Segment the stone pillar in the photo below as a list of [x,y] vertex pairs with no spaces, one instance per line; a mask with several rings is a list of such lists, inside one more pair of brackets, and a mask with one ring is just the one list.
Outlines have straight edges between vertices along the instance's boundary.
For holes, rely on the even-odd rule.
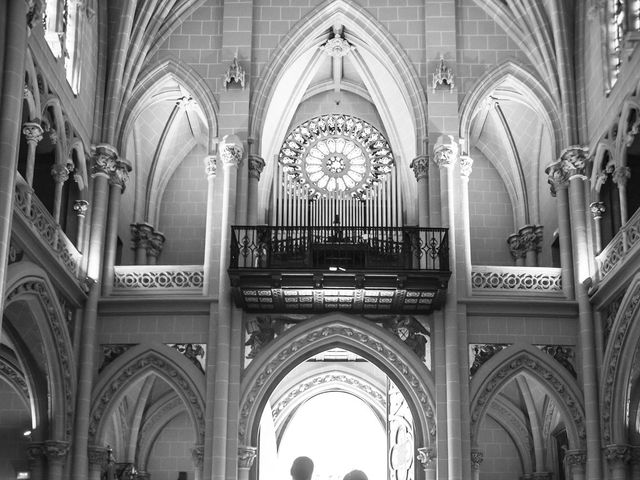
[[585,180],[586,182],[585,170],[588,154],[588,150],[579,146],[573,146],[566,149],[561,153],[560,166],[569,178],[569,193],[571,232],[576,300],[578,301],[581,355],[582,359],[582,381],[583,385],[587,443],[587,478],[601,478],[602,474],[600,434],[600,419],[599,410],[594,328],[592,310],[585,283],[590,276],[589,268],[590,264],[586,223]]
[[449,259],[452,273],[448,286],[444,311],[445,337],[446,404],[447,418],[447,444],[448,476],[449,480],[461,480],[463,475],[462,462],[462,443],[460,374],[459,363],[459,329],[457,311],[456,247],[455,230],[454,185],[453,169],[458,155],[458,147],[453,137],[449,135],[441,135],[434,146],[434,161],[440,169],[441,186],[447,185],[446,191],[447,221],[449,240]]
[[471,451],[471,464],[472,480],[480,480],[480,466],[483,461],[483,452],[475,449]]
[[565,454],[564,461],[565,475],[568,480],[585,480],[585,468],[587,457],[586,452],[582,450],[568,450]]
[[28,466],[31,472],[31,480],[45,480],[44,470],[45,448],[43,443],[30,443],[27,447]]
[[604,202],[598,201],[599,202],[594,202],[589,205],[590,210],[595,226],[595,253],[596,255],[600,253],[602,249],[602,239],[601,224],[601,220],[606,210]]
[[152,233],[149,238],[147,245],[146,253],[147,265],[155,265],[158,263],[157,260],[162,251],[165,240],[164,234],[153,229]]
[[559,243],[562,274],[562,284],[564,293],[566,298],[570,299],[574,299],[573,260],[571,233],[571,228],[569,216],[569,205],[568,194],[569,178],[567,172],[562,167],[561,162],[557,162],[548,166],[545,170],[549,177],[548,182],[550,185],[551,194],[557,198]]
[[258,155],[251,154],[248,158],[248,170],[249,174],[248,193],[248,212],[247,225],[256,225],[258,222],[258,191],[260,176],[265,166],[264,160]]
[[26,162],[25,179],[29,187],[33,188],[33,180],[35,164],[36,147],[43,137],[43,129],[39,123],[31,122],[25,122],[23,126],[22,132],[25,138],[27,145],[27,155]]
[[605,447],[605,455],[609,468],[610,474],[608,478],[610,480],[627,480],[627,473],[631,459],[631,448],[627,445],[609,445]]
[[413,171],[417,181],[418,201],[418,226],[422,228],[430,227],[429,220],[429,159],[428,155],[421,155],[412,160],[410,167]]
[[[13,213],[13,205],[17,167],[20,127],[23,98],[25,63],[27,48],[26,2],[22,1],[4,2],[3,14],[0,20],[0,49],[5,50],[0,63],[1,86],[0,91],[0,152],[2,152],[2,161],[0,161],[0,292],[5,292],[6,275],[8,264]],[[0,299],[0,312],[4,311],[5,294],[1,294]],[[2,320],[0,316],[0,333],[2,330]]]
[[92,162],[91,175],[93,179],[93,193],[91,223],[87,267],[87,276],[95,281],[89,292],[85,306],[78,366],[79,371],[76,406],[76,420],[74,428],[73,457],[73,465],[72,476],[73,480],[86,480],[88,473],[87,451],[88,445],[88,433],[96,343],[97,317],[97,307],[100,296],[100,287],[109,191],[109,180],[118,165],[117,149],[107,144],[100,144],[92,148]]
[[153,231],[153,227],[146,223],[137,223],[135,224],[130,224],[131,242],[131,249],[135,251],[135,258],[134,260],[136,265],[147,265],[147,252],[149,240]]
[[617,166],[612,175],[613,182],[617,184],[618,188],[620,208],[621,224],[624,226],[628,220],[628,210],[626,188],[627,182],[631,175],[630,167],[626,166]]
[[461,213],[462,217],[463,243],[465,271],[465,276],[466,294],[470,296],[472,291],[471,278],[472,272],[471,249],[470,219],[469,206],[469,192],[468,188],[469,182],[469,178],[472,172],[473,160],[470,156],[465,155],[461,155],[460,160],[462,209]]
[[191,450],[192,455],[192,459],[194,467],[194,480],[203,480],[203,472],[204,450],[204,445],[195,445]]
[[88,447],[89,478],[89,480],[101,480],[103,471],[107,463],[107,448],[93,445]]
[[70,446],[69,442],[63,441],[58,441],[48,440],[44,445],[47,458],[48,468],[48,473],[47,480],[62,480],[66,457]]
[[54,196],[54,202],[52,215],[56,223],[60,224],[62,197],[62,192],[64,184],[69,178],[69,174],[73,171],[74,167],[72,163],[67,164],[54,164],[51,168],[51,174],[55,185]]
[[109,195],[108,218],[107,222],[103,271],[103,295],[110,295],[113,290],[114,276],[114,266],[116,257],[120,202],[121,196],[125,189],[129,177],[129,173],[132,169],[131,163],[122,158],[118,158],[116,162],[115,167],[110,173],[109,184]]
[[536,267],[538,263],[537,255],[539,247],[538,242],[539,238],[533,225],[526,225],[518,231],[525,254],[525,265],[529,267]]
[[249,474],[257,454],[257,448],[249,446],[238,446],[238,480],[249,480]]
[[418,447],[418,453],[417,458],[421,464],[424,470],[425,474],[425,480],[436,480],[436,453],[434,447]]
[[211,286],[214,282],[213,275],[214,277],[213,261],[216,255],[214,227],[215,223],[215,180],[217,172],[217,164],[215,155],[209,155],[204,158],[205,168],[205,172],[208,184],[207,195],[206,223],[205,238],[204,265],[204,279],[203,292],[211,296]]
[[84,249],[83,242],[84,244],[85,222],[86,215],[89,206],[89,202],[85,200],[76,200],[73,205],[73,209],[76,213],[77,217],[77,229],[76,246],[81,253]]

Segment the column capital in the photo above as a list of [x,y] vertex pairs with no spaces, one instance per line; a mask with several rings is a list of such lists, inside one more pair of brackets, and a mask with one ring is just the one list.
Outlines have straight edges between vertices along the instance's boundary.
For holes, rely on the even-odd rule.
[[458,155],[458,145],[453,136],[449,135],[440,135],[434,147],[434,155],[433,159],[437,166],[441,168],[453,166]]
[[87,211],[88,211],[89,203],[87,200],[76,200],[75,202],[74,200],[73,210],[76,212],[77,216],[81,216],[83,217],[85,216]]
[[413,170],[415,177],[417,181],[428,178],[429,162],[429,155],[420,155],[412,160],[409,167]]
[[214,155],[208,155],[204,157],[205,172],[208,178],[209,177],[215,177],[217,172],[217,157]]
[[507,238],[507,242],[511,255],[514,260],[517,260],[525,257],[527,249],[523,240],[522,236],[518,233],[513,233]]
[[628,180],[631,176],[631,169],[627,166],[617,166],[613,172],[612,176],[613,182],[619,185],[626,186]]
[[520,241],[525,251],[533,251],[537,252],[541,250],[541,246],[543,227],[541,226],[530,225],[526,225],[517,232],[520,237]]
[[630,463],[631,459],[631,449],[629,445],[612,444],[605,447],[605,457],[609,465],[613,467],[622,465],[626,465]]
[[580,468],[584,469],[587,461],[587,455],[586,451],[582,450],[567,450],[565,454],[564,460],[565,464],[572,468]]
[[570,173],[566,165],[559,161],[546,166],[545,172],[548,176],[548,181],[550,188],[551,195],[555,197],[558,190],[564,189],[568,188],[569,183]]
[[193,447],[192,446],[191,451],[193,464],[196,469],[201,469],[203,465],[204,461],[204,445],[198,444]]
[[27,447],[27,454],[29,463],[37,463],[42,461],[46,453],[45,447],[43,443],[29,443]]
[[247,446],[238,446],[238,467],[241,469],[250,469],[256,457],[257,453],[257,447]]
[[552,476],[552,472],[534,472],[532,475],[533,480],[551,480]]
[[470,156],[466,155],[461,155],[460,158],[461,176],[468,178],[470,175],[472,171],[473,160]]
[[118,153],[115,147],[108,144],[99,144],[91,147],[92,164],[91,169],[91,176],[94,177],[101,175],[109,179],[111,171],[113,171],[118,158]]
[[87,447],[87,451],[89,466],[98,469],[102,469],[106,465],[108,456],[108,451],[106,447],[99,446],[95,445],[90,445]]
[[254,178],[258,180],[260,179],[260,176],[265,166],[265,162],[264,159],[256,154],[249,154],[248,158],[249,178]]
[[420,463],[424,469],[431,467],[437,457],[436,452],[434,447],[421,447],[417,449],[418,453],[417,458]]
[[69,178],[70,173],[75,169],[73,163],[63,164],[59,164],[54,164],[51,168],[50,172],[53,178],[55,183],[65,183]]
[[43,136],[43,130],[42,126],[38,123],[32,122],[25,122],[22,126],[22,132],[25,137],[27,143],[36,145],[42,140]]
[[220,158],[224,167],[230,166],[237,167],[241,161],[244,153],[244,149],[241,140],[235,135],[225,135],[222,141],[219,145]]
[[113,169],[110,173],[109,178],[109,184],[119,187],[124,191],[127,183],[129,179],[129,173],[132,169],[131,163],[127,160],[123,158],[118,158],[115,163]]
[[66,456],[68,452],[70,447],[70,443],[66,441],[54,440],[47,440],[44,445],[46,455],[49,461],[59,461],[63,460]]
[[146,249],[147,255],[157,258],[162,251],[165,240],[165,236],[161,232],[155,231],[155,228],[150,235],[147,244]]
[[480,469],[480,465],[483,461],[483,452],[478,450],[472,450],[471,453],[471,466],[472,470],[478,470]]
[[130,224],[131,242],[131,248],[135,250],[138,248],[143,248],[146,250],[150,239],[154,232],[154,228],[150,224],[144,223],[138,223]]
[[594,202],[589,205],[590,211],[593,218],[595,220],[602,218],[602,217],[606,211],[606,208],[604,202],[598,201],[599,202]]
[[630,447],[630,463],[633,465],[640,465],[640,446],[634,446]]
[[566,167],[570,172],[570,176],[579,175],[585,175],[587,163],[589,155],[589,148],[578,145],[574,145],[568,147],[561,151],[559,161],[564,163]]

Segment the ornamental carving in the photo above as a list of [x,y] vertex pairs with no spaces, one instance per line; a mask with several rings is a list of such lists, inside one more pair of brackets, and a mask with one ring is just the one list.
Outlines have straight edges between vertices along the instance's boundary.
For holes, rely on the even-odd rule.
[[511,256],[516,261],[525,257],[527,250],[522,238],[519,234],[514,233],[508,237],[507,242]]
[[559,190],[568,188],[570,175],[569,171],[563,163],[559,161],[552,164],[546,167],[545,172],[548,176],[548,181],[550,188],[551,195],[555,197]]
[[460,158],[460,168],[462,177],[468,178],[471,175],[472,171],[473,159],[469,156],[465,155],[461,155]]
[[25,122],[23,126],[22,132],[25,137],[26,143],[36,145],[41,141],[43,137],[43,130],[40,124],[32,122]]
[[114,146],[106,144],[99,144],[91,147],[91,155],[92,159],[91,174],[94,177],[98,175],[102,175],[110,178],[111,172],[115,171],[118,157],[118,153]]
[[52,176],[55,183],[65,183],[69,178],[69,174],[75,169],[72,163],[66,165],[60,164],[54,164],[51,168],[50,172]]
[[477,396],[473,401],[471,413],[471,424],[472,440],[476,440],[480,423],[489,404],[491,399],[504,383],[506,379],[512,378],[522,370],[526,370],[534,374],[548,385],[560,398],[576,428],[581,447],[586,446],[586,429],[584,417],[580,402],[567,387],[565,380],[559,376],[555,370],[551,370],[537,358],[533,357],[527,352],[521,352],[507,363],[493,371],[482,386]]
[[245,343],[251,350],[246,355],[246,359],[253,359],[262,348],[284,331],[285,326],[285,322],[281,319],[268,316],[259,316],[254,319],[249,320],[246,324],[246,331],[249,336]]
[[631,176],[631,169],[627,166],[619,166],[615,168],[612,177],[613,181],[617,184],[622,186],[626,186],[628,180]]
[[586,451],[582,450],[566,450],[564,458],[564,463],[571,468],[580,467],[584,468],[586,464],[587,460],[587,456]]
[[191,387],[189,379],[183,376],[181,372],[173,366],[165,358],[159,357],[156,352],[150,352],[129,364],[118,373],[109,384],[104,387],[91,413],[89,428],[89,440],[95,443],[99,426],[108,406],[123,387],[140,372],[150,368],[162,371],[167,377],[174,380],[177,389],[187,404],[194,417],[194,425],[200,443],[204,443],[204,411],[198,393]]
[[543,236],[543,227],[538,225],[527,225],[523,227],[518,231],[519,237],[525,251],[537,252],[541,251],[541,247]]
[[629,445],[607,445],[604,450],[606,459],[610,466],[614,467],[621,465],[628,465],[631,460],[631,450]]
[[260,156],[253,154],[249,154],[248,159],[249,178],[253,178],[259,180],[262,172],[265,166],[265,161]]
[[234,83],[239,84],[244,91],[245,85],[245,81],[246,73],[242,66],[238,63],[237,53],[232,62],[229,66],[225,74],[224,80],[224,84],[225,90],[228,90],[229,85]]
[[431,447],[421,447],[416,450],[418,451],[417,458],[419,462],[420,462],[424,469],[430,468],[430,467],[434,466],[435,460],[437,456],[436,453],[435,448]]
[[478,470],[480,469],[480,465],[483,461],[483,452],[476,450],[472,450],[471,453],[471,466],[473,470]]
[[435,164],[440,168],[453,166],[458,156],[458,144],[451,135],[441,135],[434,146],[434,154],[433,159]]
[[200,469],[203,467],[204,459],[204,445],[195,445],[191,450],[193,464],[196,469]]
[[209,155],[204,157],[205,171],[207,177],[211,177],[216,175],[217,171],[217,160],[215,155]]
[[203,373],[205,373],[206,363],[206,350],[207,346],[206,344],[192,343],[171,343],[166,345],[177,351],[188,359],[192,363]]
[[432,90],[434,94],[436,90],[439,86],[448,86],[450,91],[452,91],[455,85],[454,80],[454,75],[450,67],[447,66],[443,56],[441,56],[440,61],[435,73],[432,74]]
[[65,441],[61,441],[48,440],[44,444],[46,455],[49,461],[63,460],[66,456],[68,452],[70,447],[70,443]]
[[598,220],[602,218],[602,217],[606,212],[606,208],[604,202],[598,201],[599,202],[594,202],[589,205],[590,210],[592,217],[594,220]]
[[490,267],[474,266],[472,272],[472,289],[480,291],[496,291],[520,293],[525,292],[533,292],[545,294],[556,294],[562,292],[561,269],[557,268],[531,268],[523,269],[516,267],[504,267],[494,266]]
[[45,448],[43,443],[29,443],[26,449],[27,453],[28,460],[30,465],[36,465],[43,461],[45,454]]
[[89,204],[89,202],[85,200],[76,200],[73,205],[73,209],[76,213],[78,217],[84,217],[86,214],[88,210]]
[[69,336],[63,317],[58,315],[56,304],[47,290],[46,284],[40,279],[32,279],[23,282],[7,294],[6,301],[7,307],[13,300],[18,300],[20,296],[32,294],[37,296],[41,303],[49,325],[56,349],[57,362],[60,368],[63,384],[64,399],[62,401],[64,409],[65,426],[65,439],[71,440],[74,418],[73,410],[75,391],[75,379],[71,376],[75,369],[72,359]]
[[410,167],[413,171],[417,181],[428,178],[429,157],[426,155],[421,155],[412,160]]
[[121,188],[123,192],[129,179],[129,173],[132,169],[132,164],[123,158],[119,158],[115,163],[113,170],[109,172],[109,184],[116,186]]
[[575,368],[575,352],[573,346],[563,345],[539,345],[538,348],[542,351],[550,355],[558,362],[575,378],[577,378],[577,374]]
[[24,255],[24,251],[18,247],[14,243],[10,241],[8,257],[8,264],[16,263],[17,262],[21,261]]
[[470,376],[473,376],[482,365],[496,354],[511,345],[510,344],[496,343],[491,344],[469,344],[469,352]]
[[102,362],[97,372],[100,373],[111,363],[121,355],[137,344],[101,344],[102,350],[102,355],[103,357]]
[[333,29],[334,37],[326,41],[324,45],[320,46],[320,49],[333,58],[340,58],[349,54],[355,47],[351,45],[348,41],[341,36],[342,30],[342,26],[334,26]]
[[413,317],[409,316],[394,316],[393,318],[383,323],[383,327],[390,331],[402,341],[423,361],[425,360],[426,348],[429,341],[429,334],[425,328]]
[[257,454],[257,447],[247,446],[238,446],[238,468],[243,469],[250,469],[252,466]]
[[589,149],[578,145],[573,145],[563,150],[560,154],[560,160],[559,160],[568,171],[570,176],[579,175],[585,175],[588,157],[589,155]]
[[240,143],[228,142],[223,141],[220,145],[220,158],[224,166],[238,166],[242,159],[244,153],[244,149]]
[[3,379],[14,386],[22,395],[27,404],[29,403],[30,395],[29,389],[24,376],[20,370],[9,362],[6,358],[0,358],[0,373]]
[[107,460],[108,452],[106,447],[98,446],[94,445],[90,445],[87,450],[89,466],[92,467],[97,467],[101,470],[107,464]]
[[157,259],[161,253],[164,245],[165,240],[165,236],[160,232],[154,230],[150,236],[147,243],[146,248],[146,252],[147,256],[153,257]]

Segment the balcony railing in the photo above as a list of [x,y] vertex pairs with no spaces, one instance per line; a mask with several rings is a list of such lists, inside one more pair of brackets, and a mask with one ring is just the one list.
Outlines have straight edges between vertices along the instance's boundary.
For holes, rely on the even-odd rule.
[[203,283],[203,265],[174,266],[170,265],[136,265],[134,266],[114,266],[114,294],[145,293],[161,294],[174,293],[202,293]]
[[619,231],[609,243],[597,257],[597,262],[599,267],[600,279],[603,279],[622,262],[622,260],[629,256],[631,252],[637,249],[640,244],[640,208],[635,213]]
[[232,231],[230,269],[309,270],[351,271],[356,270],[412,270],[445,272],[449,270],[448,251],[448,233],[446,228],[390,227],[364,227],[318,226],[296,227],[256,226],[233,226]]
[[473,294],[527,295],[563,296],[561,268],[534,267],[491,266],[472,266],[472,284]]

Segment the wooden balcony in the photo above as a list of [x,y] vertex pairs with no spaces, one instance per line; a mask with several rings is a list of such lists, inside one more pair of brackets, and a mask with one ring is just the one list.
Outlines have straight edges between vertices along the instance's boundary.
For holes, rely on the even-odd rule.
[[447,228],[313,226],[303,227],[236,226],[232,230],[230,267],[229,272],[235,303],[246,311],[279,313],[290,312],[307,313],[333,311],[344,311],[354,313],[427,313],[442,306],[450,273]]

